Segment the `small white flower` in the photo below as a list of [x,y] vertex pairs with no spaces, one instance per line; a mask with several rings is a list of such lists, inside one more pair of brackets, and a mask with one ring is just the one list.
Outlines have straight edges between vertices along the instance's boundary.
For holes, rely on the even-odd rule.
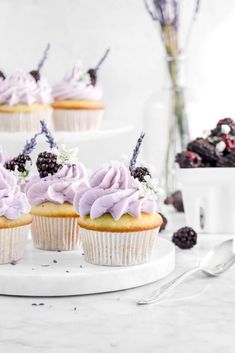
[[218,152],[222,152],[226,149],[226,145],[224,141],[220,141],[220,142],[216,144],[216,149]]
[[57,154],[58,162],[61,163],[63,165],[70,163],[73,164],[77,164],[78,158],[77,160],[77,156],[79,149],[77,148],[71,149],[67,149],[65,145],[61,145],[58,150],[55,151],[56,156]]
[[205,129],[204,131],[203,129],[203,137],[206,138],[210,135],[211,131],[210,133],[210,130]]
[[159,187],[157,179],[152,179],[149,175],[145,176],[145,180],[144,182],[140,182],[138,179],[134,179],[141,196],[152,200],[158,200],[159,198],[160,197],[164,195],[164,193],[163,189]]
[[84,82],[87,86],[88,85],[91,83],[91,79],[89,74],[87,73],[83,73],[85,74],[82,74],[79,80],[80,81]]
[[221,127],[221,132],[225,134],[228,134],[231,130],[230,126],[226,124],[222,124]]

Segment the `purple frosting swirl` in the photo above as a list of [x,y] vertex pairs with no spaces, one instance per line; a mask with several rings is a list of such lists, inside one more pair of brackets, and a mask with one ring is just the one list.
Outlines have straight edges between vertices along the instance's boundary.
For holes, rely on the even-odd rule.
[[0,81],[0,104],[6,104],[13,105],[22,103],[25,104],[30,105],[36,102],[44,104],[48,104],[52,102],[52,98],[51,89],[46,79],[42,77],[37,83],[35,80],[30,74],[19,71],[7,76],[5,80]]
[[95,188],[96,187],[105,189],[114,188],[119,189],[123,189],[130,188],[134,186],[134,182],[132,177],[131,176],[129,171],[123,162],[113,161],[111,162],[103,165],[103,167],[101,168],[92,175],[90,179],[90,183],[91,187]]
[[77,212],[82,216],[90,215],[91,219],[96,219],[107,213],[112,215],[115,220],[119,220],[123,214],[128,214],[135,217],[140,217],[141,212],[153,214],[156,213],[157,206],[155,201],[141,197],[139,192],[128,170],[123,163],[117,162],[113,162],[107,164],[91,176],[90,182],[91,187],[89,187],[76,193],[74,200],[74,205]]
[[100,87],[92,85],[88,74],[82,71],[81,67],[78,62],[67,75],[58,83],[54,86],[52,91],[55,101],[68,100],[99,100],[102,96],[102,91]]
[[0,215],[12,220],[16,219],[22,215],[29,213],[31,208],[25,194],[20,191],[20,187],[17,183],[17,177],[7,170],[0,164]]
[[38,205],[45,202],[51,202],[59,204],[62,204],[66,202],[73,204],[74,196],[76,192],[88,187],[86,168],[80,163],[76,165],[65,165],[54,175],[43,178],[36,176],[32,177],[25,186],[25,192],[31,205],[37,206]]

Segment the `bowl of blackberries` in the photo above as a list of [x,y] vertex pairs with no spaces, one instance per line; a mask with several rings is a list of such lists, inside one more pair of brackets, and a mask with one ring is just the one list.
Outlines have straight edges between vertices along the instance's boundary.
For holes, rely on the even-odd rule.
[[188,143],[187,149],[176,155],[176,162],[179,166],[178,175],[182,190],[183,200],[186,218],[187,223],[191,225],[197,232],[214,233],[235,233],[235,122],[230,118],[226,118],[218,121],[216,127],[207,133],[207,137],[199,137]]

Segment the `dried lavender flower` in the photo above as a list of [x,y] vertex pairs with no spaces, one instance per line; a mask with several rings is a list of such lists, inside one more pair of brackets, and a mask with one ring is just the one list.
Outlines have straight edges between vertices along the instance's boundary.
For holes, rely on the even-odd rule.
[[103,63],[107,57],[110,51],[110,48],[108,48],[105,52],[101,59],[99,61],[94,70],[97,72],[100,68]]
[[45,134],[47,142],[48,143],[50,148],[52,149],[54,148],[58,148],[58,146],[53,137],[45,122],[46,121],[41,120],[40,122],[41,126],[41,133],[44,134]]
[[130,171],[132,171],[135,167],[138,155],[139,155],[140,148],[144,137],[145,135],[145,133],[143,132],[141,132],[140,136],[137,141],[136,145],[134,149],[132,157],[130,161],[129,168]]
[[147,11],[153,20],[159,22],[161,26],[173,25],[176,30],[178,26],[179,15],[178,8],[178,1],[176,0],[153,0],[153,10],[151,10],[147,0],[144,0],[144,4]]
[[41,131],[37,133],[29,140],[27,140],[25,145],[21,153],[24,155],[29,155],[33,151],[37,144],[37,137],[43,133]]
[[48,56],[48,53],[50,49],[50,44],[49,42],[44,50],[43,55],[41,59],[38,64],[37,69],[38,72],[40,72]]

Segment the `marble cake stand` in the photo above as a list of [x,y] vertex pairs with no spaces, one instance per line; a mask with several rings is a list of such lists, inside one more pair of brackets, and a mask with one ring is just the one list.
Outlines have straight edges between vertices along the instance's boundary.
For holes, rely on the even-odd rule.
[[156,281],[165,277],[175,268],[175,250],[172,243],[159,237],[150,262],[142,265],[126,267],[109,267],[87,264],[81,251],[61,252],[51,252],[34,249],[30,241],[24,258],[16,264],[0,265],[0,295],[7,295],[32,296],[63,296],[89,294],[95,293],[108,292],[132,288]]

